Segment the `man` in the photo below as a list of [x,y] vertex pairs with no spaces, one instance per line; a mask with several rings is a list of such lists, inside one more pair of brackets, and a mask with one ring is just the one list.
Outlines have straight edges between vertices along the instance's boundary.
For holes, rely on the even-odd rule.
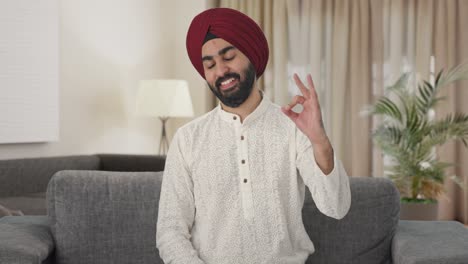
[[[268,46],[264,34],[254,21],[240,12],[225,7],[205,10],[193,19],[187,34],[187,49],[191,62],[221,102],[217,108],[185,125],[176,132],[168,153],[162,186],[157,229],[157,245],[160,255],[166,264],[177,263],[195,264],[200,263],[232,264],[253,263],[304,263],[309,255],[314,252],[314,247],[304,228],[301,212],[307,185],[319,210],[326,215],[338,219],[344,217],[349,208],[351,199],[348,178],[341,164],[334,155],[332,147],[324,129],[316,92],[310,74],[307,78],[307,88],[295,74],[294,80],[302,92],[302,96],[296,96],[290,104],[281,108],[270,101],[257,87],[257,79],[262,75],[268,60]],[[304,109],[300,114],[291,110],[296,104],[302,104]]]

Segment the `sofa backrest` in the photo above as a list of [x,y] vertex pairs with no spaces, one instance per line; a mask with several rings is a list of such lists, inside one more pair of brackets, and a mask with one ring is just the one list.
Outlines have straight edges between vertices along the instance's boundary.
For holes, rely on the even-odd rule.
[[12,159],[0,160],[0,197],[19,196],[26,194],[39,193],[45,193],[48,182],[56,172],[63,170],[94,170],[117,171],[163,171],[165,164],[165,156],[157,155],[117,154],[96,154],[94,155],[76,155]]
[[94,155],[77,155],[75,156],[45,157],[17,159],[0,160],[0,197],[15,196],[19,196],[25,194],[45,192],[48,183],[54,173],[58,171],[67,169],[76,170],[94,170],[99,169],[100,161],[98,157]]
[[381,178],[350,177],[350,184],[352,200],[349,212],[343,219],[337,220],[326,216],[319,212],[312,199],[309,191],[307,191],[303,211],[303,221],[306,229],[315,247],[315,253],[311,255],[306,263],[325,263],[329,264],[348,263],[364,264],[368,263],[377,264],[391,263],[391,242],[396,230],[399,217],[400,203],[398,190],[390,180]]
[[47,203],[48,213],[52,222],[51,228],[55,241],[56,264],[88,263],[116,264],[121,263],[149,263],[158,264],[163,263],[158,254],[155,241],[158,205],[162,176],[162,172],[119,172],[97,171],[61,171],[54,175],[48,186],[47,193]]
[[[52,229],[56,244],[57,264],[88,263],[162,263],[155,245],[156,224],[159,197],[163,172],[131,172],[81,171],[62,171],[54,175],[49,184],[47,193],[48,213],[52,220]],[[378,264],[391,263],[391,241],[396,229],[399,216],[399,195],[392,181],[380,178],[350,178],[352,201],[350,211],[342,220],[336,220],[319,213],[307,189],[303,213],[304,225],[315,246],[315,253],[309,257],[307,263],[341,263]]]

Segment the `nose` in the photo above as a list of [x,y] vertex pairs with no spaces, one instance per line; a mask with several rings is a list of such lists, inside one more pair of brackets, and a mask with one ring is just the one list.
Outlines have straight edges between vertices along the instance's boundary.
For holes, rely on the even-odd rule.
[[217,64],[216,71],[216,76],[217,78],[224,77],[227,72],[229,72],[229,67],[225,64],[227,63],[222,62],[218,62]]

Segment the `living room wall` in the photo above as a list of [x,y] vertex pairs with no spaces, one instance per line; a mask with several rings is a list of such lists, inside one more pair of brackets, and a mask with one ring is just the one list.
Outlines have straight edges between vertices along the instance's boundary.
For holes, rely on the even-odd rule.
[[[205,8],[205,1],[129,0],[112,1],[108,0],[95,1],[89,0],[78,1],[70,0],[59,0],[59,47],[60,67],[59,78],[60,136],[57,142],[11,144],[0,144],[0,159],[27,157],[102,153],[124,153],[155,154],[158,148],[161,125],[158,119],[135,116],[134,111],[138,81],[142,79],[165,78],[179,78],[188,80],[196,117],[211,109],[206,109],[209,91],[188,60],[185,49],[185,35],[191,19],[199,12]],[[168,124],[169,137],[181,125],[189,120],[170,120]]]

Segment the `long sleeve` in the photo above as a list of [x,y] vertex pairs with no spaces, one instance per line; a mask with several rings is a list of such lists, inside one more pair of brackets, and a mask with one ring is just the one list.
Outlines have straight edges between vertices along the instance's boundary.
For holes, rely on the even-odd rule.
[[184,160],[181,141],[183,138],[179,131],[175,134],[170,147],[167,156],[162,185],[159,206],[157,227],[156,242],[161,257],[166,264],[203,264],[203,261],[198,257],[198,253],[194,248],[191,242],[191,230],[194,222],[195,210],[192,179],[185,160]]
[[310,140],[300,131],[296,129],[296,139],[297,161],[296,159],[297,168],[304,182],[309,189],[312,195],[312,197],[317,207],[323,214],[336,219],[342,219],[347,213],[351,204],[351,196],[348,176],[340,161],[334,155],[334,167],[331,173],[327,175],[324,174],[315,161],[313,150]]

